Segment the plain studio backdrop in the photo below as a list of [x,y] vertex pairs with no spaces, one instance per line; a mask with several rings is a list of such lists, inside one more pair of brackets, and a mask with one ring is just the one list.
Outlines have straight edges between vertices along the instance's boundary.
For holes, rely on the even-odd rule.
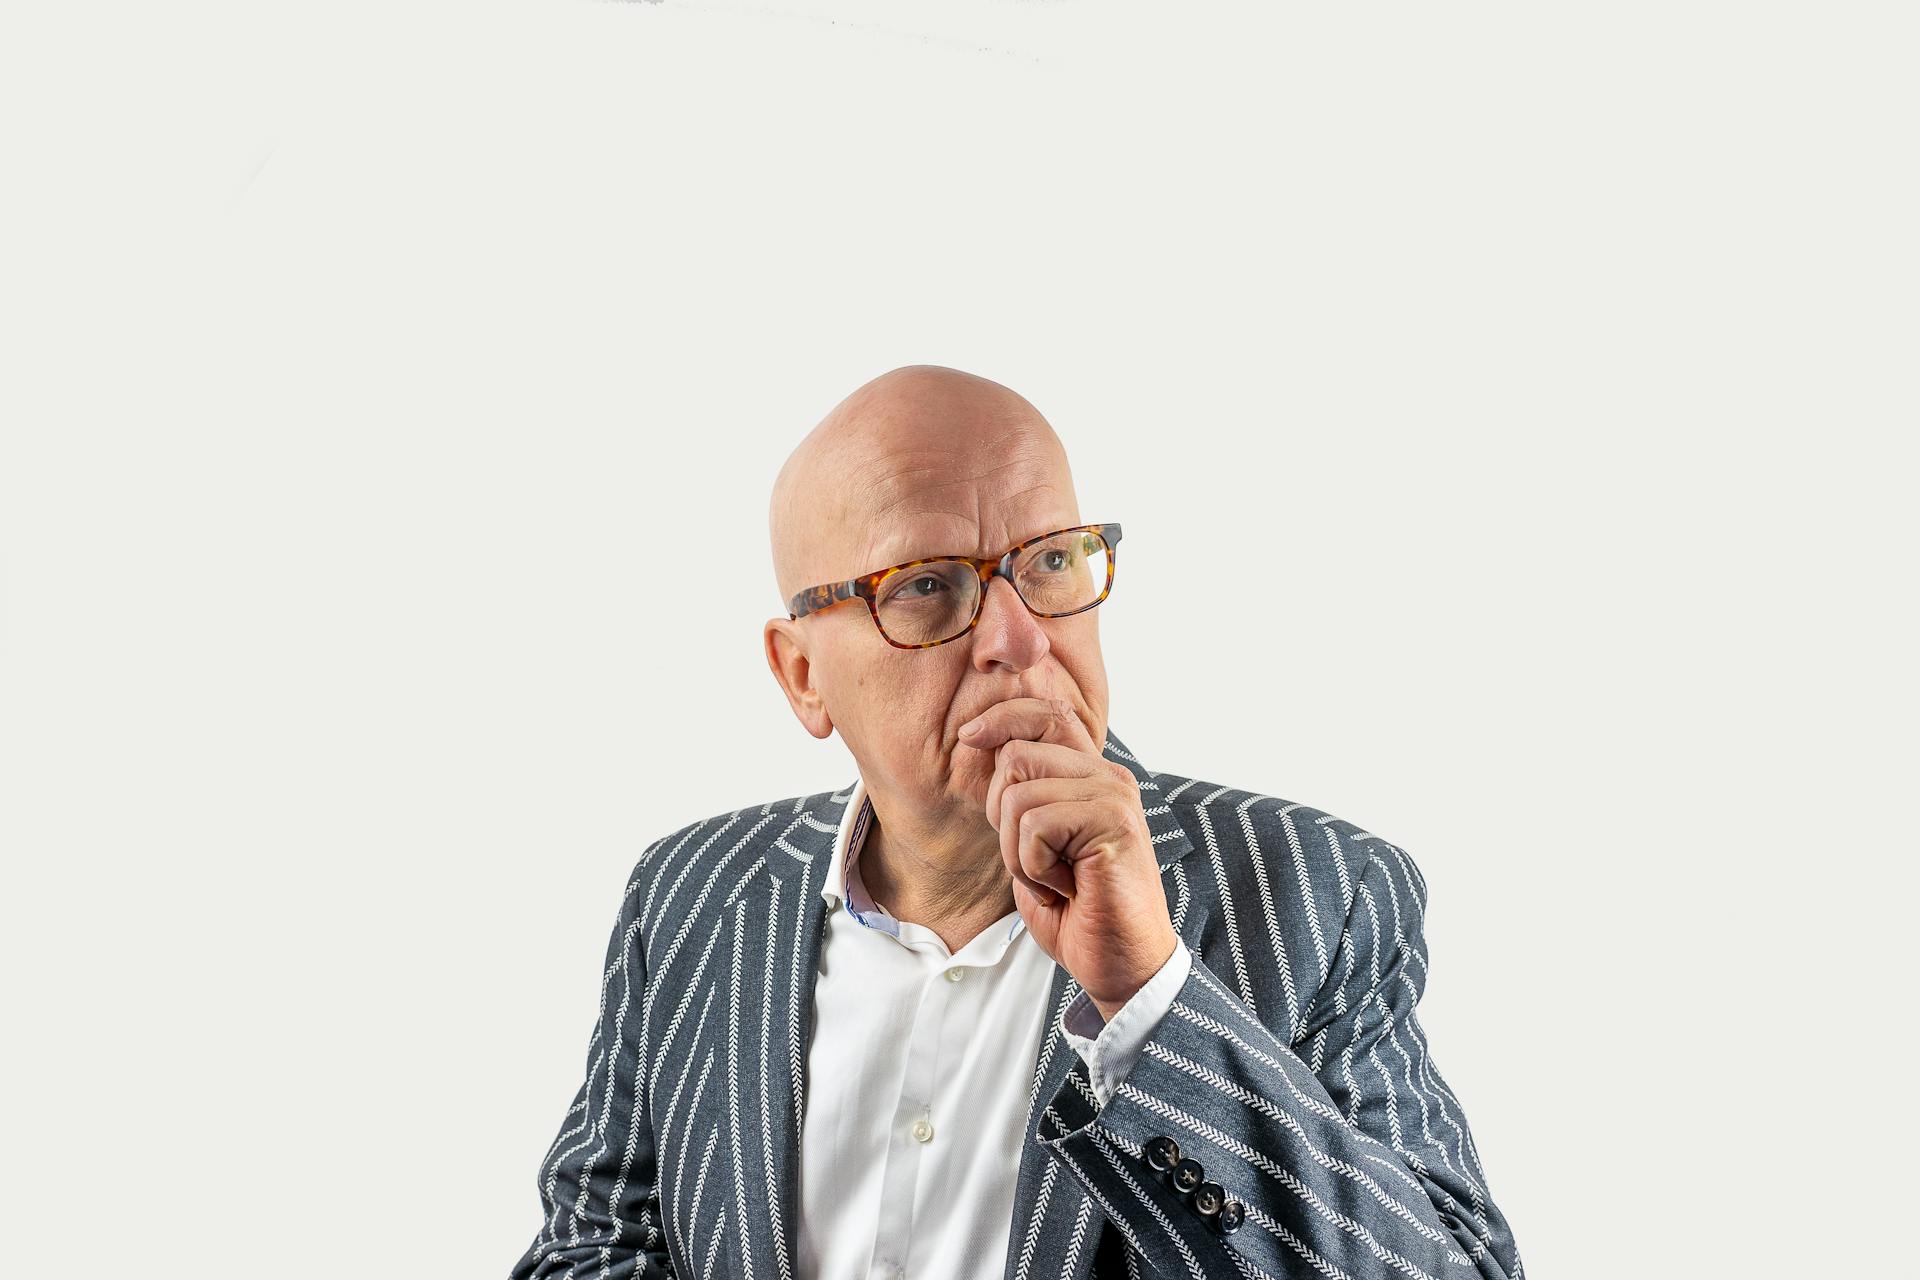
[[1084,519],[1125,522],[1116,591],[1100,612],[1115,729],[1149,765],[1319,806],[1407,847],[1429,877],[1432,980],[1421,1014],[1534,1276],[1889,1273],[1910,1211],[1914,720],[1915,34],[1900,5],[1680,3],[1297,6],[948,0],[9,7],[0,39],[5,174],[0,572],[7,1275],[501,1276],[537,1230],[536,1168],[583,1074],[601,959],[626,874],[647,842],[705,815],[850,783],[851,755],[800,730],[762,660],[761,623],[783,613],[765,540],[768,486],[789,449],[846,391],[901,363],[948,363],[1026,394],[1067,443]]

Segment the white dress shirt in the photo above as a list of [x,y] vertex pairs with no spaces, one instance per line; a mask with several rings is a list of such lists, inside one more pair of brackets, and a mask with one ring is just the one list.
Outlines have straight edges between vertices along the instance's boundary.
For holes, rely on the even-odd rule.
[[[894,917],[867,894],[857,866],[873,811],[858,780],[844,812],[822,893],[830,908],[820,951],[802,1133],[798,1255],[800,1280],[1001,1280],[1032,1077],[1046,1027],[1046,1001],[1055,965],[1013,910],[951,954],[933,929]],[[1182,939],[1167,962],[1108,1024],[1083,991],[1061,1012],[1061,1030],[1088,1065],[1089,1079],[1102,1105],[1119,1084],[1188,975],[1191,955]]]

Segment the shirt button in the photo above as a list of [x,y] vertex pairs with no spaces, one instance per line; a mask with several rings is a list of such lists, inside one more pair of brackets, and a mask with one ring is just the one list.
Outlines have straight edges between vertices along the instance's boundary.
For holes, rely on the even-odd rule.
[[933,1128],[927,1120],[923,1118],[916,1121],[911,1130],[912,1136],[921,1143],[929,1142],[933,1134]]
[[945,976],[949,982],[959,982],[964,975],[964,968],[959,966],[949,967],[945,972]]

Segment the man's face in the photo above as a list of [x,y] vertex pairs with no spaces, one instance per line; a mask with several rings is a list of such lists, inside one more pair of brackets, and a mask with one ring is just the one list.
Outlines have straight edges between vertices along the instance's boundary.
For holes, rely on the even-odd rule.
[[[1101,607],[1057,619],[1039,618],[1028,610],[1005,577],[989,580],[975,628],[959,638],[924,650],[895,648],[877,630],[865,601],[851,600],[797,620],[769,623],[802,638],[805,662],[782,661],[778,644],[769,653],[798,715],[820,736],[836,728],[858,761],[868,785],[912,804],[931,820],[946,809],[955,823],[978,822],[989,833],[983,807],[995,764],[994,752],[960,744],[957,730],[995,704],[1017,696],[1066,699],[1096,744],[1105,740],[1108,690],[1098,630]],[[997,556],[1029,538],[1082,524],[1065,455],[1038,415],[1033,431],[998,418],[989,429],[910,433],[897,427],[878,441],[837,451],[834,463],[798,486],[814,523],[792,522],[818,540],[794,560],[792,589],[861,575],[920,557],[946,555]]]
[[[1098,629],[1099,608],[1063,618],[1038,618],[1027,609],[1004,576],[991,578],[976,627],[959,639],[927,649],[901,649],[888,644],[873,624],[864,602],[849,602],[812,621],[830,624],[832,633],[816,650],[814,674],[833,722],[872,784],[918,799],[923,805],[969,810],[984,823],[983,808],[995,761],[993,753],[959,744],[958,729],[996,703],[1015,697],[1065,698],[1097,743],[1105,738],[1107,687]],[[896,514],[874,538],[874,551],[849,576],[929,554],[997,555],[1018,541],[1081,523],[1073,509],[1043,502],[993,514],[984,524],[967,527],[951,516]]]

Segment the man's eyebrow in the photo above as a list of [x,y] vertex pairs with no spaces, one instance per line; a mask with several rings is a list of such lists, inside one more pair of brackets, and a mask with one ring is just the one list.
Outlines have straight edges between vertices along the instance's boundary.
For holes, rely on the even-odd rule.
[[[894,539],[884,544],[876,554],[875,570],[921,559],[969,556],[973,553],[947,549],[914,551],[911,543],[903,539]],[[1020,541],[1040,536],[1037,532]]]
[[905,535],[897,535],[884,542],[876,552],[875,568],[889,567],[919,559],[954,556],[966,554],[944,546],[931,549],[919,549],[927,546],[926,540]]
[[955,553],[944,551],[913,551],[908,544],[897,544],[890,544],[876,554],[875,569],[890,567],[915,560],[950,555]]

